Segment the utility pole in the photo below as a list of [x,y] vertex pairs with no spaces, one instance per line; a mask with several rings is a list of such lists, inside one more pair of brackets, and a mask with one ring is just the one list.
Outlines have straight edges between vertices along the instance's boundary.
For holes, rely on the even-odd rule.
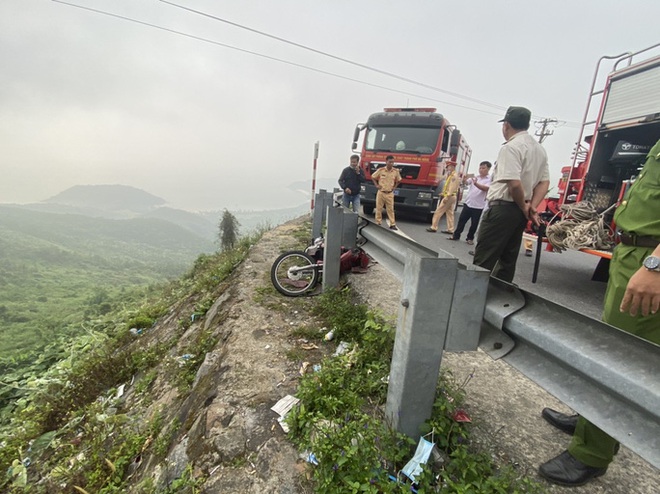
[[553,135],[554,130],[550,128],[551,125],[555,125],[558,123],[557,119],[551,118],[545,118],[536,122],[538,128],[534,135],[539,137],[538,141],[541,143],[544,141],[547,136]]

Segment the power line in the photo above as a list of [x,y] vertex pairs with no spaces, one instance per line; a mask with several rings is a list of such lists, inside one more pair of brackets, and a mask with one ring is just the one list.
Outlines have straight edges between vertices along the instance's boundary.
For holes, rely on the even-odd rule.
[[[285,64],[352,82],[392,92],[469,110],[501,117],[501,113],[486,110],[441,100],[357,79],[290,61],[256,52],[169,28],[130,17],[61,0],[51,0],[52,2],[111,17],[149,27],[196,40]],[[506,108],[474,98],[469,97],[438,88],[416,81],[404,78],[400,76],[339,57],[302,45],[244,26],[172,3],[164,0],[160,1],[182,9],[191,11],[250,31],[324,55],[338,60],[415,84],[450,95],[500,109]],[[580,126],[569,122],[567,126]]]
[[160,0],[161,3],[165,3],[175,7],[237,27],[287,44],[349,64],[355,66],[413,84],[449,95],[457,98],[466,100],[501,110],[506,110],[506,107],[498,105],[440,88],[395,74],[387,71],[357,62],[292,41],[222,18],[172,2],[165,0]]
[[72,7],[111,17],[149,27],[204,42],[263,58],[341,79],[393,92],[444,104],[479,112],[498,116],[501,114],[485,110],[440,100],[417,94],[352,78],[331,72],[286,60],[230,45],[224,43],[168,28],[136,19],[118,14],[76,4],[60,0],[51,0],[51,1]]

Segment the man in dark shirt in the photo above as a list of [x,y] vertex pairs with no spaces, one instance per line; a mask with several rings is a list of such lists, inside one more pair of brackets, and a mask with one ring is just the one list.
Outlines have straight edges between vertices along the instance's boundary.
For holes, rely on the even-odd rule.
[[363,171],[359,166],[359,155],[352,155],[350,159],[350,165],[343,170],[339,178],[338,182],[343,191],[342,206],[348,209],[351,204],[353,212],[358,213],[360,212],[360,184],[366,181],[366,179]]

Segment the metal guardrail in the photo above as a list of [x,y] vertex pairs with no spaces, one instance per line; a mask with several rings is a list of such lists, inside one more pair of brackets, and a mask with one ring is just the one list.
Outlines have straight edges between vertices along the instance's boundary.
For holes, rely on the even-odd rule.
[[501,358],[613,437],[660,469],[660,356],[660,346],[527,292],[493,278],[490,283],[488,299],[480,347],[496,358]]
[[[479,312],[475,332],[474,309],[480,295],[479,288],[483,275],[481,268],[460,265],[456,259],[444,251],[436,252],[375,224],[362,217],[359,234],[366,243],[361,248],[403,281],[402,305],[399,310],[396,340],[388,393],[388,415],[398,429],[414,437],[429,408],[428,399],[420,398],[433,384],[432,399],[443,350],[477,350],[477,344],[494,358],[501,358],[656,467],[660,466],[660,347],[606,324],[487,276],[487,296],[482,320]],[[461,313],[462,299],[470,301],[468,313]],[[439,341],[437,349],[428,346]],[[442,293],[451,295],[449,303]],[[327,236],[336,235],[330,228]]]

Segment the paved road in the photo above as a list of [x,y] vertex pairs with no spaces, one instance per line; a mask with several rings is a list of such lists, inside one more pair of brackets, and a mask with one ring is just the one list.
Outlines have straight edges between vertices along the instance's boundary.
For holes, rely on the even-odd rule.
[[[531,283],[533,273],[534,257],[525,257],[524,250],[521,250],[514,282],[522,289],[540,296],[590,317],[600,319],[605,291],[606,283],[590,280],[599,260],[596,256],[576,251],[568,251],[561,253],[542,251],[537,283]],[[397,225],[401,231],[419,243],[436,251],[443,250],[458,258],[461,264],[472,264],[472,256],[467,253],[475,248],[466,244],[465,240],[466,230],[459,241],[450,241],[447,234],[426,232],[428,225],[402,212],[397,212]],[[439,231],[447,228],[444,217],[440,223]],[[456,215],[456,221],[458,218],[459,210]]]

